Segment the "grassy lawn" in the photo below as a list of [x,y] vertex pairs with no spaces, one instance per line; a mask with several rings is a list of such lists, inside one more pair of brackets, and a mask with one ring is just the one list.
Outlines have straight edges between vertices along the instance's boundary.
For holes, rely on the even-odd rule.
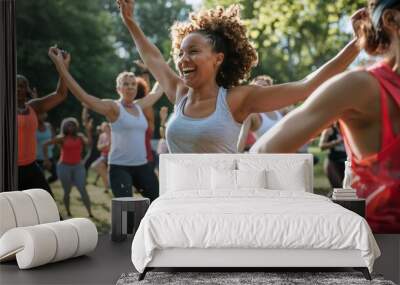
[[331,187],[328,179],[324,173],[323,170],[323,164],[327,153],[325,152],[321,152],[319,147],[310,147],[309,146],[308,151],[318,158],[319,160],[318,164],[314,165],[314,193],[324,195],[328,194],[328,193],[331,189]]
[[[91,200],[92,210],[93,215],[95,218],[91,220],[96,224],[98,229],[99,233],[106,233],[110,231],[110,227],[111,217],[110,213],[111,209],[111,202],[112,196],[111,192],[107,194],[103,189],[102,184],[99,179],[98,186],[92,184],[95,178],[95,174],[93,172],[89,171],[88,183],[86,187]],[[74,186],[71,191],[70,199],[70,203],[71,213],[73,217],[87,217],[88,219],[88,214],[84,206],[79,193],[77,189]],[[53,191],[58,208],[62,216],[66,218],[66,210],[64,206],[63,199],[63,190],[59,180],[51,184],[52,191]]]
[[[110,225],[111,219],[111,205],[112,193],[104,193],[104,189],[100,180],[99,181],[97,186],[93,184],[96,175],[91,171],[89,171],[87,190],[91,200],[92,206],[92,211],[95,218],[91,220],[97,225],[99,233],[108,233],[111,229]],[[329,192],[330,188],[329,182],[325,175],[324,175],[322,167],[324,158],[326,154],[320,151],[319,147],[310,147],[309,152],[315,154],[319,159],[319,163],[314,166],[314,192],[317,194],[325,195]],[[83,204],[78,191],[75,187],[72,188],[70,199],[72,217],[88,217],[88,214]],[[63,202],[63,190],[59,181],[57,181],[51,185],[52,189],[54,193],[56,202],[60,212],[63,217],[66,217],[66,211]]]

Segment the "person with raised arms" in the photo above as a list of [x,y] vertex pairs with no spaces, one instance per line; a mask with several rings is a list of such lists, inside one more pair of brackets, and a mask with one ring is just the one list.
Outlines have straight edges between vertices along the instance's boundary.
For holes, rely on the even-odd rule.
[[73,95],[86,106],[96,112],[105,116],[110,123],[111,127],[111,148],[109,154],[109,180],[112,192],[115,197],[132,197],[132,185],[137,189],[143,189],[142,196],[149,197],[151,202],[158,197],[158,180],[146,157],[145,135],[148,125],[147,121],[144,115],[143,110],[153,105],[162,95],[163,93],[157,82],[149,95],[135,101],[137,93],[137,81],[135,75],[131,72],[123,72],[118,75],[116,79],[116,90],[120,96],[120,100],[102,99],[95,96],[88,94],[76,81],[69,72],[62,60],[61,51],[54,47],[49,48],[49,55],[56,67],[61,77]]
[[253,145],[251,152],[270,153],[294,152],[297,148],[319,133],[338,119],[348,155],[350,155],[353,180],[352,187],[357,190],[357,196],[366,199],[366,218],[374,233],[400,233],[400,4],[398,0],[369,0],[365,18],[359,27],[362,46],[368,54],[384,56],[382,61],[368,68],[345,72],[332,78],[315,91],[305,103],[290,113]]
[[[176,107],[166,130],[166,139],[171,153],[236,153],[239,134],[242,122],[252,113],[259,113],[277,110],[305,99],[320,85],[333,76],[344,71],[359,53],[356,39],[352,40],[338,55],[303,80],[295,82],[265,87],[253,85],[240,85],[241,80],[247,78],[251,70],[257,63],[257,53],[246,35],[246,29],[239,16],[239,8],[236,4],[225,9],[221,7],[190,14],[189,21],[172,25],[172,45],[175,63],[179,72],[179,76],[168,66],[159,50],[144,34],[134,18],[134,0],[117,0],[122,20],[128,29],[144,63],[162,87],[168,98]],[[353,24],[359,20],[360,13],[356,13],[352,18]]]

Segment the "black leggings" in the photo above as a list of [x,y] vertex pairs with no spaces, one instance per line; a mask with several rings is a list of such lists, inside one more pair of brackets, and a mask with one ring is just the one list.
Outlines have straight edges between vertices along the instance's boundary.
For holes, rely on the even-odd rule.
[[53,196],[51,189],[41,169],[36,162],[23,166],[18,166],[18,190],[24,190],[34,188],[40,188],[45,190],[51,194]]
[[324,163],[324,169],[332,188],[341,188],[344,177],[345,164],[344,161],[335,161],[328,158],[327,157]]
[[143,190],[143,196],[149,198],[151,202],[158,197],[159,193],[159,185],[158,180],[151,166],[147,163],[139,166],[131,166],[109,165],[109,179],[112,192],[115,197],[132,197],[132,186],[139,190]]
[[[50,172],[51,176],[47,178],[48,183],[50,183],[55,182],[58,178],[57,173],[57,169],[56,162],[54,158],[50,158],[51,166]],[[46,170],[43,165],[43,160],[36,160],[36,162],[41,169],[44,174]]]

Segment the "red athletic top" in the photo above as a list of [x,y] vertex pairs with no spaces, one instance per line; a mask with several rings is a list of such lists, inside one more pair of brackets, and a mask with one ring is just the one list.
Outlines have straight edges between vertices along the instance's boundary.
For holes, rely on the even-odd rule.
[[400,233],[400,134],[394,133],[389,113],[388,101],[390,97],[400,109],[400,75],[394,72],[390,67],[383,63],[378,63],[367,70],[380,82],[381,122],[382,122],[381,133],[381,150],[377,153],[361,160],[357,159],[353,153],[344,132],[343,133],[347,150],[351,158],[352,163],[353,179],[352,187],[357,190],[358,197],[366,198],[366,218],[374,233]]
[[28,165],[32,163],[36,160],[36,131],[38,127],[38,121],[37,116],[33,108],[28,105],[29,113],[25,115],[19,114],[17,116],[18,141],[18,163],[17,161],[18,166],[23,166]]
[[256,138],[253,132],[249,131],[248,134],[247,138],[246,139],[246,146],[250,147],[256,142]]
[[81,156],[83,148],[83,143],[82,138],[78,137],[66,136],[63,139],[63,141],[61,149],[60,162],[65,164],[74,165],[80,163],[81,159]]

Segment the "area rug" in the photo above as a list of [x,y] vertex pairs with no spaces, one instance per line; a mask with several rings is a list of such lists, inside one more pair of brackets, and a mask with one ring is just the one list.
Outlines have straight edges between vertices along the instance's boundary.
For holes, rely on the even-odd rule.
[[138,281],[139,273],[132,273],[122,274],[116,284],[119,285],[139,285],[154,284],[161,285],[165,284],[172,285],[210,284],[217,285],[245,285],[249,284],[284,285],[312,284],[323,285],[359,285],[357,284],[396,285],[393,281],[384,280],[382,276],[378,275],[372,275],[373,281],[366,280],[361,272],[148,272],[144,280]]

